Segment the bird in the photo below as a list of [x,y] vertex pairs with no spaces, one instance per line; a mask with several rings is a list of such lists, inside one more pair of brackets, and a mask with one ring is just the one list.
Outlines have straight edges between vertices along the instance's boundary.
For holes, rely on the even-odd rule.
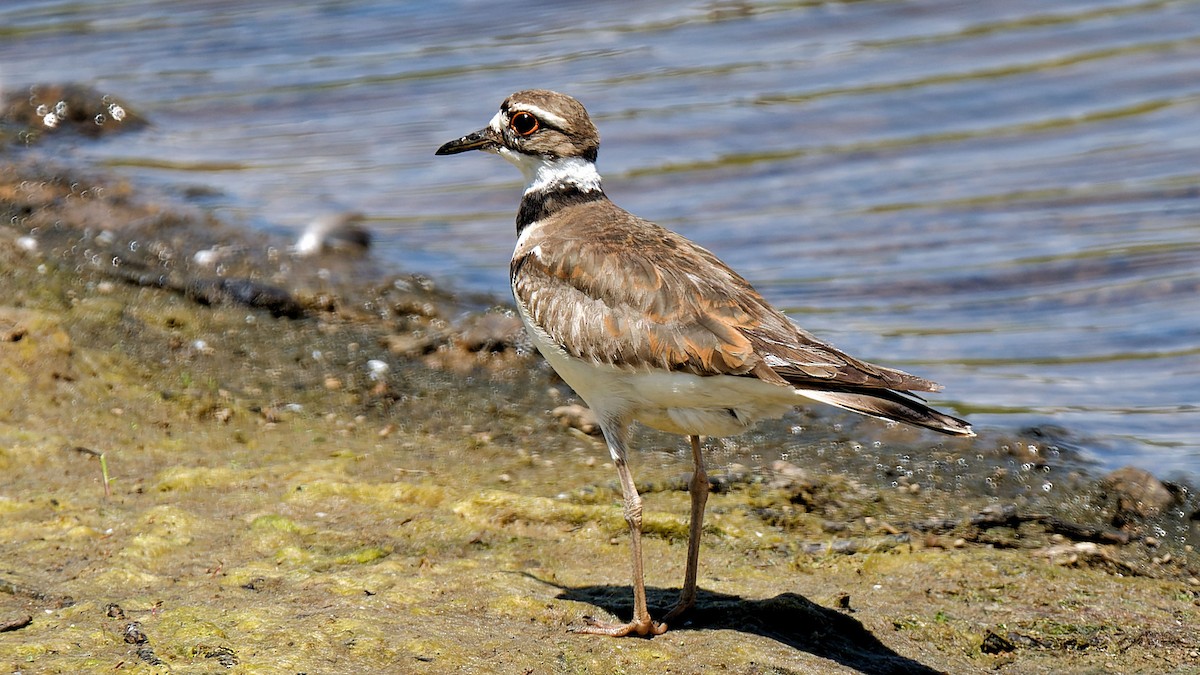
[[[700,437],[731,437],[813,400],[866,415],[922,427],[953,436],[974,436],[970,423],[927,406],[915,392],[939,392],[940,385],[920,377],[852,357],[797,326],[716,255],[679,234],[627,212],[609,200],[596,167],[600,136],[584,105],[569,95],[540,88],[511,93],[485,127],[439,146],[436,156],[477,150],[500,155],[521,169],[526,183],[516,218],[517,239],[508,274],[518,313],[534,345],[559,376],[592,408],[619,478],[632,558],[633,615],[629,622],[608,622],[585,616],[579,632],[615,636],[657,636],[696,605],[701,531],[709,486]],[[642,505],[627,457],[634,422],[689,438],[694,466],[689,486],[691,507],[685,576],[678,602],[657,622],[647,608],[641,547]]]
[[291,252],[298,257],[309,257],[324,253],[335,252],[344,254],[361,255],[367,251],[371,244],[371,232],[362,224],[366,217],[362,212],[353,211],[325,214],[312,220],[298,239],[295,245],[290,248]]

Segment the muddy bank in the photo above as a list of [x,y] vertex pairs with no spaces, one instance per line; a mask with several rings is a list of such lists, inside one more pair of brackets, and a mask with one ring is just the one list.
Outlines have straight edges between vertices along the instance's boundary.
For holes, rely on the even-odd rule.
[[[1200,567],[1196,497],[1191,489],[1133,470],[1111,475],[1088,465],[1060,429],[986,433],[972,441],[952,441],[816,408],[741,439],[708,442],[715,493],[710,497],[697,613],[659,638],[612,640],[568,633],[584,614],[629,615],[628,555],[615,476],[605,450],[577,409],[553,411],[576,401],[529,350],[503,300],[455,297],[429,280],[381,273],[368,257],[326,256],[299,261],[283,242],[234,230],[184,202],[114,179],[9,154],[0,165],[0,371],[9,391],[0,405],[0,660],[12,672],[678,672],[1200,672]],[[647,577],[655,613],[671,605],[683,574],[689,465],[680,439],[642,432],[633,466],[647,501]]]

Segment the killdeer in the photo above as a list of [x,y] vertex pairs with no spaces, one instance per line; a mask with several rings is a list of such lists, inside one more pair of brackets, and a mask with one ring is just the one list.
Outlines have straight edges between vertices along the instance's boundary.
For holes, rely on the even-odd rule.
[[[570,96],[547,90],[525,90],[508,96],[487,127],[440,146],[437,156],[479,150],[499,154],[522,170],[527,183],[516,219],[518,238],[510,266],[510,280],[519,313],[536,347],[567,384],[593,409],[619,476],[631,538],[634,610],[629,623],[605,623],[586,617],[587,625],[579,631],[617,636],[660,634],[695,603],[699,548],[708,484],[699,437],[728,436],[748,431],[757,421],[781,416],[809,399],[865,414],[959,436],[974,436],[969,423],[932,409],[911,393],[940,390],[933,381],[852,358],[795,325],[712,253],[677,234],[619,208],[605,195],[595,166],[600,137],[582,104]],[[646,603],[641,548],[642,503],[627,463],[627,444],[632,421],[689,438],[694,462],[688,554],[682,595],[661,624],[651,619]]]

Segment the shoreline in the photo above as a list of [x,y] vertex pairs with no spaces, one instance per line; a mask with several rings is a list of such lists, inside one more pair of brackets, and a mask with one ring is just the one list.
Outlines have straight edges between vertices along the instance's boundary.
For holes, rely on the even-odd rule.
[[[701,560],[699,608],[689,622],[653,640],[605,640],[565,632],[589,612],[629,613],[627,551],[617,489],[605,448],[567,408],[575,399],[527,347],[519,321],[495,299],[454,297],[421,277],[364,278],[362,258],[333,254],[300,264],[286,254],[286,242],[232,228],[194,207],[143,193],[130,182],[30,161],[0,148],[0,261],[7,297],[0,304],[0,370],[24,395],[8,399],[0,419],[0,560],[0,662],[42,673],[123,669],[141,672],[409,671],[414,672],[705,672],[721,667],[734,672],[1200,672],[1200,557],[1195,550],[1200,507],[1193,488],[1132,471],[1095,476],[1083,462],[1033,434],[988,432],[974,442],[951,441],[823,410],[812,410],[731,443],[708,442],[714,485]],[[640,430],[632,468],[646,499],[647,564],[652,610],[669,606],[683,574],[687,505],[683,442]],[[752,446],[780,461],[738,462]],[[197,262],[198,251],[214,251],[213,264]]]

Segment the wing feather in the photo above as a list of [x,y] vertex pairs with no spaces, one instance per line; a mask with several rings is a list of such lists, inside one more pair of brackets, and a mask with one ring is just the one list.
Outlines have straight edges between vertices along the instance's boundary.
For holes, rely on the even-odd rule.
[[523,236],[510,270],[514,294],[532,318],[568,354],[588,362],[642,369],[657,368],[703,375],[733,375],[750,376],[803,389],[840,389],[849,385],[860,390],[936,391],[940,387],[929,380],[855,359],[802,330],[766,302],[749,283],[705,249],[656,224],[636,218],[606,200],[560,210],[551,221],[529,226],[537,229]]

